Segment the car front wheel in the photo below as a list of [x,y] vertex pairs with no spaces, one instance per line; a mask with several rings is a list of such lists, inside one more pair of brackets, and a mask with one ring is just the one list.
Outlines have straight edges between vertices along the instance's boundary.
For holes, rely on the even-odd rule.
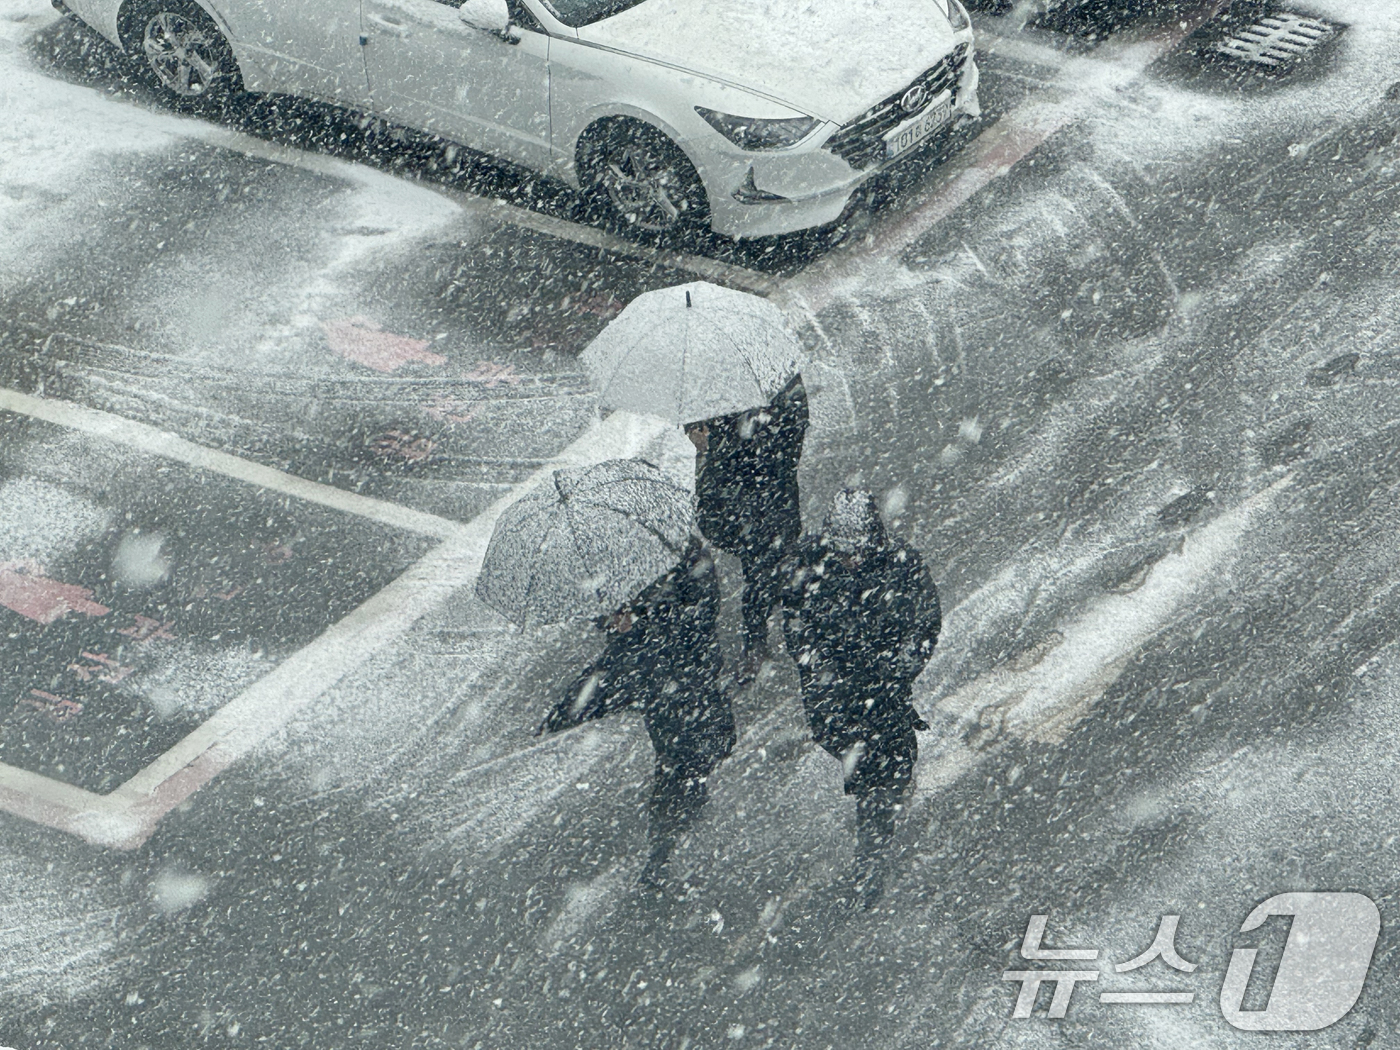
[[175,0],[142,4],[131,24],[132,42],[144,58],[155,87],[172,103],[180,107],[221,109],[242,93],[242,81],[232,49],[210,16],[196,5]]
[[702,225],[708,220],[708,205],[703,185],[693,165],[677,145],[659,130],[638,121],[618,120],[591,129],[580,147],[581,176],[586,194],[611,225],[633,234],[659,236]]

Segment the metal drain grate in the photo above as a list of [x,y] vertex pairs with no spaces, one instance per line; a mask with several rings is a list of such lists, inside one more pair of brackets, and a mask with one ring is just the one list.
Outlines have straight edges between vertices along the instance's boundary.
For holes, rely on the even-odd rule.
[[1305,58],[1337,32],[1335,27],[1322,21],[1290,13],[1280,12],[1260,17],[1246,28],[1235,32],[1214,45],[1214,51],[1235,60],[1269,68],[1276,68]]

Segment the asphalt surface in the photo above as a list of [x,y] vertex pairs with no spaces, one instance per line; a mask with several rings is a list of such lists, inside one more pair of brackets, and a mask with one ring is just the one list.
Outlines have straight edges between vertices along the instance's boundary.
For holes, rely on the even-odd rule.
[[427,549],[431,541],[225,478],[12,414],[0,413],[0,489],[4,494],[7,539],[0,560],[8,587],[0,608],[0,653],[8,690],[22,698],[0,726],[0,761],[96,791],[108,792],[156,758],[248,683],[261,677],[382,588]]
[[[587,627],[520,635],[464,594],[351,675],[257,754],[191,797],[135,852],[103,851],[16,818],[1,823],[14,899],[3,908],[0,1038],[15,1046],[799,1047],[1397,1046],[1393,785],[1397,686],[1397,219],[1397,32],[1382,7],[1318,2],[1315,11],[1351,25],[1298,74],[1261,79],[1200,61],[1201,36],[1138,68],[1134,48],[1176,25],[1175,8],[1017,30],[1017,15],[989,16],[984,78],[993,117],[1064,104],[1075,117],[936,224],[919,220],[940,176],[932,164],[834,241],[782,246],[765,274],[850,407],[813,428],[802,466],[807,521],[838,486],[865,484],[936,571],[948,621],[916,699],[930,722],[897,870],[879,911],[850,913],[835,898],[854,833],[837,765],[805,739],[792,670],[780,661],[737,701],[741,742],[714,778],[709,815],[677,852],[678,899],[648,904],[632,891],[642,849],[650,744],[628,715],[544,742],[527,734],[558,686],[598,648]],[[31,251],[4,255],[0,357],[7,385],[138,419],[293,474],[465,521],[584,431],[595,410],[572,357],[631,296],[692,276],[652,255],[600,249],[463,206],[388,147],[345,158],[306,142],[330,167],[275,161],[152,115],[165,141],[105,157],[24,220]],[[72,436],[6,415],[2,483],[49,494],[27,556],[113,613],[7,627],[6,689],[65,698],[53,675],[129,703],[140,748],[104,758],[115,770],[162,745],[158,684],[213,651],[289,653],[399,572],[426,542],[109,448],[56,453]],[[1288,889],[1357,890],[1378,902],[1384,923],[1366,990],[1347,1018],[1313,1035],[1236,1033],[1217,1002],[1232,947],[1259,946],[1261,970],[1282,953],[1281,930],[1234,934],[1255,903]],[[1026,919],[1049,913],[1051,943],[1102,948],[1102,974],[1061,1019],[1011,1017]],[[0,54],[124,114],[143,104],[102,51],[38,17],[25,45]],[[53,700],[16,704],[2,745],[58,774],[51,746],[13,727],[70,732]],[[1176,947],[1198,970],[1112,971],[1147,947],[1162,915],[1180,915]],[[470,186],[559,219],[571,206],[557,192],[498,172]],[[108,630],[144,615],[200,642],[185,664]],[[1197,993],[1186,1006],[1111,1006],[1096,992],[1171,987]],[[736,649],[737,568],[726,560],[727,646]],[[265,564],[293,534],[297,558]],[[1269,990],[1255,981],[1245,1005],[1262,1009]],[[121,543],[128,581],[110,580]]]

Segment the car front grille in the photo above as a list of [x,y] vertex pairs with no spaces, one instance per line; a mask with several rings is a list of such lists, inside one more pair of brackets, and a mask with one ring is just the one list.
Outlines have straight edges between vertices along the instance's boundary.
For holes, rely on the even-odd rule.
[[967,43],[960,43],[954,50],[904,88],[882,101],[855,120],[842,127],[824,146],[844,159],[855,169],[864,169],[883,155],[884,147],[883,136],[910,116],[903,111],[900,99],[912,88],[922,84],[926,89],[926,98],[931,101],[947,89],[955,87],[968,60],[969,49]]

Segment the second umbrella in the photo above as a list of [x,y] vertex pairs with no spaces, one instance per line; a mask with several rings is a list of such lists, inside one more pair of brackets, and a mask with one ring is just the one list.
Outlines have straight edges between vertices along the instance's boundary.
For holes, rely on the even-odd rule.
[[477,596],[510,619],[527,627],[605,615],[621,607],[681,560],[693,526],[691,495],[648,462],[633,459],[607,461],[592,467],[556,470],[551,480],[507,509],[496,523],[477,584]]

